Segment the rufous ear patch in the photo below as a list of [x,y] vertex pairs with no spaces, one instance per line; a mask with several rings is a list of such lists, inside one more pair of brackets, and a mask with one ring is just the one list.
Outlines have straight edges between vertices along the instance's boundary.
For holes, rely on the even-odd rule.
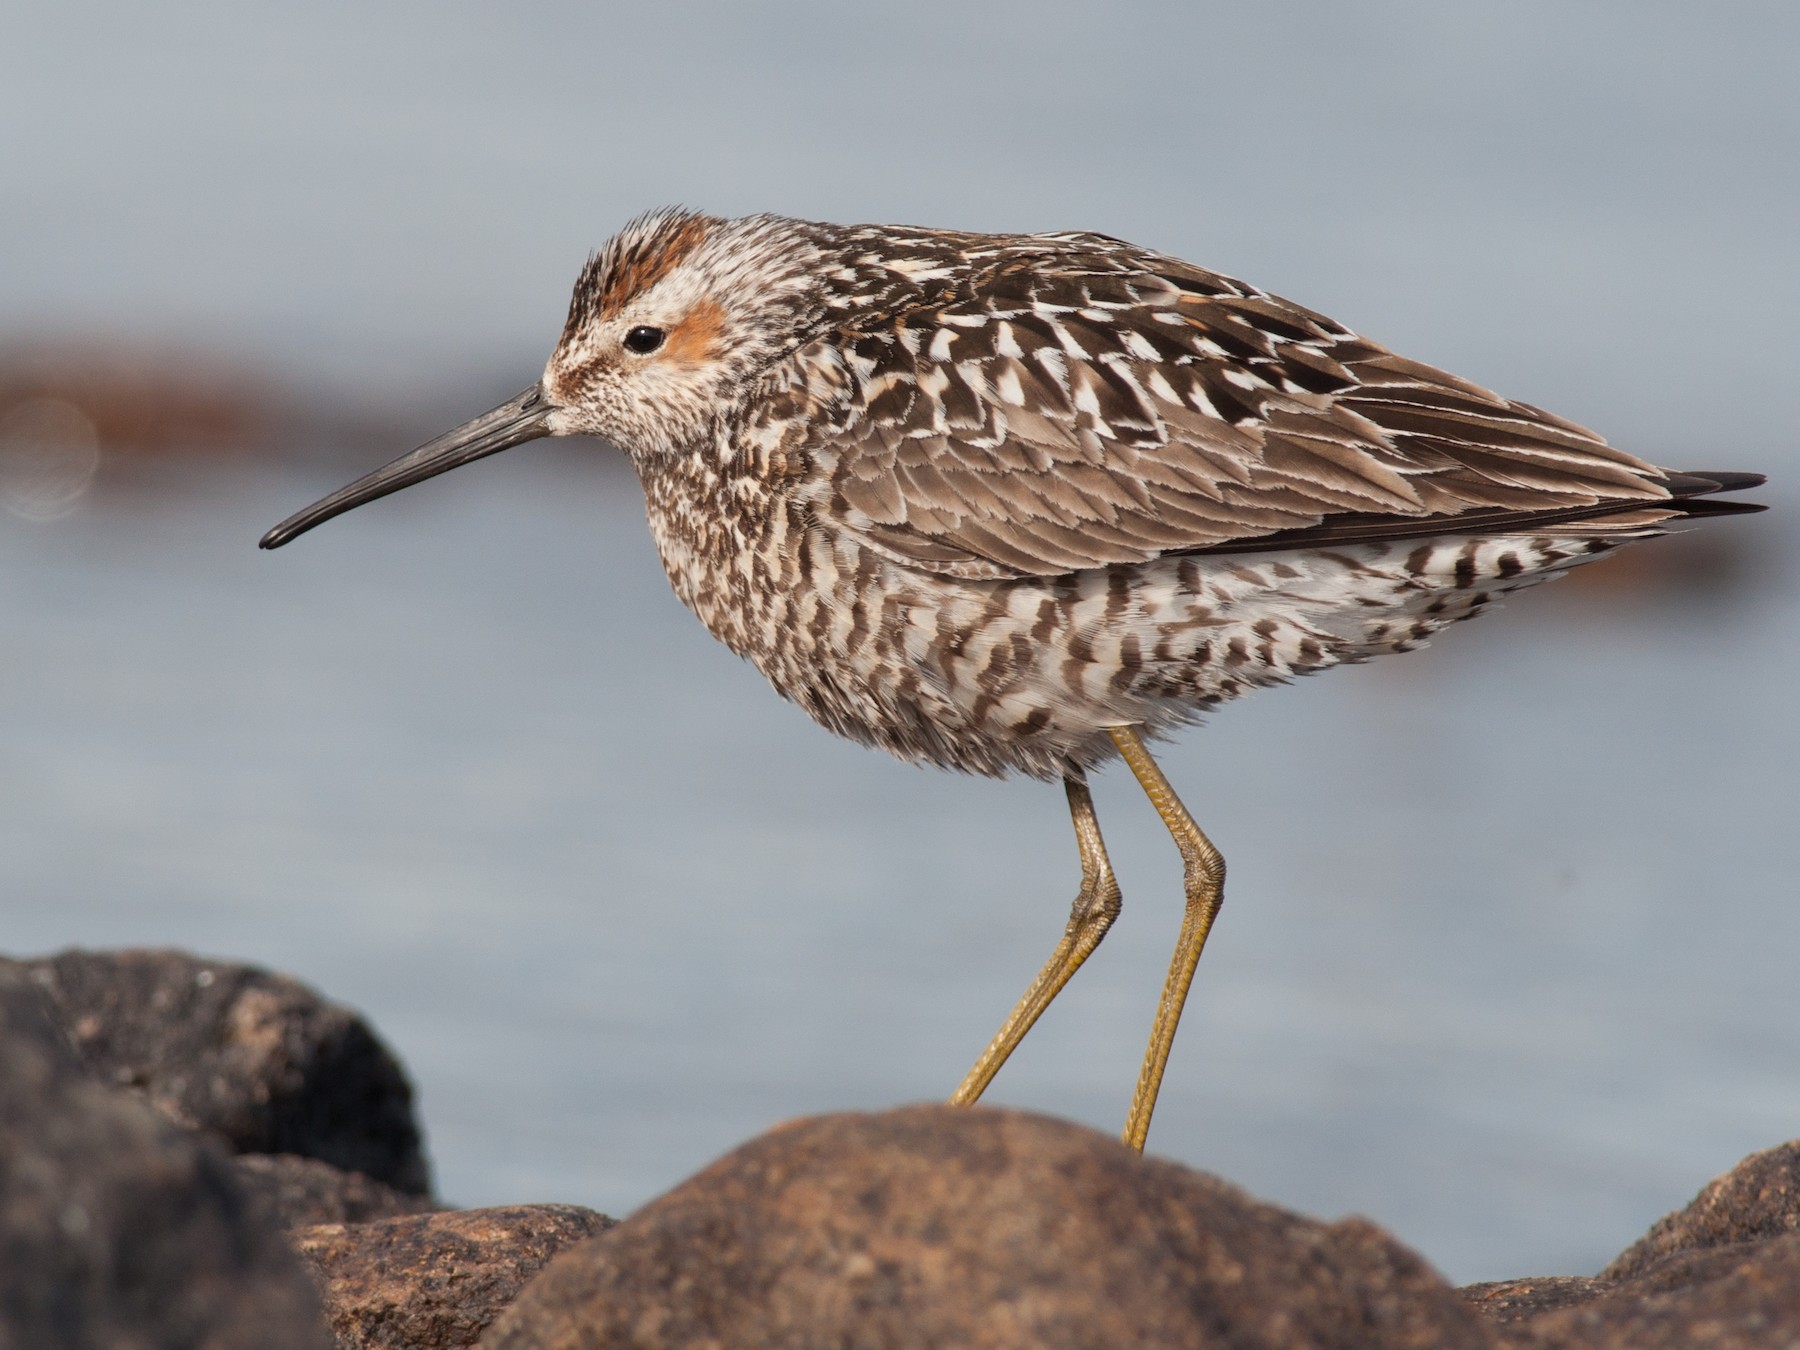
[[699,364],[714,358],[717,354],[726,319],[725,312],[717,303],[709,299],[701,299],[670,332],[661,354],[663,359],[688,364]]

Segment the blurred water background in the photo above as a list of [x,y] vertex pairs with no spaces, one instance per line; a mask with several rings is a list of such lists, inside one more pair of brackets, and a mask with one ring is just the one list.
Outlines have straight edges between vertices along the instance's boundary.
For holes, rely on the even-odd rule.
[[[605,446],[539,443],[355,514],[275,556],[253,546],[275,519],[526,383],[542,366],[583,256],[630,215],[657,204],[1001,229],[1100,228],[1250,278],[1415,355],[1576,418],[1664,464],[1769,471],[1775,511],[1639,550],[1444,636],[1431,650],[1250,698],[1168,750],[1165,766],[1231,862],[1231,895],[1177,1045],[1150,1147],[1316,1214],[1367,1213],[1460,1280],[1591,1270],[1739,1155],[1800,1133],[1800,918],[1791,857],[1800,779],[1794,403],[1800,303],[1800,10],[1787,3],[1203,4],[316,5],[275,9],[179,1],[15,7],[0,66],[0,948],[173,944],[289,970],[370,1014],[415,1075],[442,1192],[456,1204],[568,1200],[622,1213],[777,1119],[944,1096],[1052,945],[1077,876],[1060,790],[923,773],[826,737],[708,637],[669,595],[642,525],[635,483]],[[1117,770],[1096,791],[1126,896],[1125,918],[996,1083],[992,1099],[1118,1127],[1178,919],[1179,869],[1157,820]]]

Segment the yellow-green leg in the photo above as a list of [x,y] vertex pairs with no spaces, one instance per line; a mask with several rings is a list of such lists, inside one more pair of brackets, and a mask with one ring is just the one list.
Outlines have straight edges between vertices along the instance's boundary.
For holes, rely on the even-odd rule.
[[976,1102],[997,1072],[1059,992],[1099,944],[1121,909],[1120,892],[1108,860],[1089,790],[1083,778],[1071,775],[1064,780],[1080,855],[1082,883],[1063,936],[1052,955],[950,1099],[950,1105],[970,1105]]
[[1222,903],[1225,868],[1223,857],[1197,826],[1148,751],[1138,730],[1129,727],[1110,729],[1112,739],[1174,839],[1183,858],[1186,905],[1182,926],[1123,1134],[1124,1142],[1138,1151],[1143,1149],[1161,1082],[1189,988],[1209,932]]

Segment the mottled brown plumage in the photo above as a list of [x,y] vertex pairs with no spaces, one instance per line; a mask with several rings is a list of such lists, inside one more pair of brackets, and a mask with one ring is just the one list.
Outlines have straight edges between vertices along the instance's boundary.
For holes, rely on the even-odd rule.
[[1104,932],[1119,904],[1083,775],[1114,754],[1124,757],[1171,828],[1188,866],[1188,913],[1126,1133],[1140,1148],[1184,994],[1221,894],[1224,865],[1161,777],[1143,742],[1250,688],[1412,645],[1490,603],[1687,515],[1756,509],[1706,496],[1759,483],[1757,475],[1670,472],[1623,452],[1585,428],[1393,353],[1319,314],[1197,266],[1098,234],[989,235],[664,211],[633,222],[587,264],[542,381],[503,406],[338,492],[269,533],[269,548],[354,505],[533,436],[585,432],[610,439],[629,455],[643,484],[651,530],[673,587],[711,631],[829,729],[912,760],[991,775],[1019,771],[1066,781],[1085,877],[1064,942],[954,1099],[970,1102]]

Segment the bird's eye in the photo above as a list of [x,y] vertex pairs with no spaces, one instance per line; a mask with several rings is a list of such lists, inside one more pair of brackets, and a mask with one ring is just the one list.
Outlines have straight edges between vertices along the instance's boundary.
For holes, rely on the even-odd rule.
[[645,355],[653,353],[663,345],[666,335],[663,329],[649,326],[639,326],[630,330],[623,339],[623,345],[634,354]]

